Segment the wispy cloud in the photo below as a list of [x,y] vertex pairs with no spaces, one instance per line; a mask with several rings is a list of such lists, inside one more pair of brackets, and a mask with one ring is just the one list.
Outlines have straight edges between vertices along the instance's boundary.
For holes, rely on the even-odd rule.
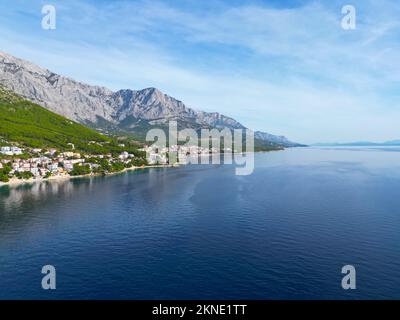
[[[223,1],[201,5],[197,2],[191,6],[178,1],[125,1],[71,1],[54,1],[58,11],[58,29],[52,33],[40,30],[40,1],[18,1],[4,12],[5,4],[0,4],[4,17],[0,22],[0,47],[4,50],[80,80],[114,88],[138,88],[155,86],[198,109],[216,110],[231,116],[256,129],[285,134],[293,139],[305,142],[400,138],[400,130],[396,120],[400,118],[399,92],[400,72],[400,31],[399,27],[400,3],[393,1],[352,1],[357,10],[357,30],[345,31],[340,26],[342,1],[323,2],[311,1],[295,6],[289,3],[275,7],[266,4],[241,1],[235,6]],[[19,23],[12,19],[20,19],[23,13],[29,17]]]

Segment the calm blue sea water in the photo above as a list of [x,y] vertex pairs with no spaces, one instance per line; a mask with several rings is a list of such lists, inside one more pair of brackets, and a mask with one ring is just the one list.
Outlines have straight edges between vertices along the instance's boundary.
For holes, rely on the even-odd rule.
[[[70,299],[74,298],[171,299],[367,299],[400,298],[400,154],[399,149],[319,149],[303,148],[256,155],[256,170],[251,176],[235,176],[233,166],[190,166],[177,168],[144,170],[115,176],[47,183],[0,189],[0,298],[28,298]],[[357,290],[347,292],[341,288],[341,267],[347,264],[355,265],[357,272]],[[57,291],[41,290],[41,267],[48,263],[57,268]]]

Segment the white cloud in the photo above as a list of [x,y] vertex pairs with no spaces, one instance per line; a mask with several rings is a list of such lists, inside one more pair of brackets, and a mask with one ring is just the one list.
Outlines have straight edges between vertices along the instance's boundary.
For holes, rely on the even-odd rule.
[[[353,140],[380,140],[400,138],[400,129],[395,119],[400,119],[399,97],[396,93],[400,80],[399,37],[399,21],[400,5],[392,1],[383,7],[381,1],[355,1],[358,23],[356,31],[346,31],[340,28],[341,3],[321,4],[317,2],[293,9],[276,9],[258,6],[223,7],[207,13],[191,12],[159,2],[114,2],[104,7],[71,1],[59,8],[67,14],[57,26],[68,25],[71,34],[66,36],[61,28],[62,37],[42,35],[34,40],[18,32],[0,31],[0,45],[5,50],[80,80],[108,86],[114,89],[125,87],[136,88],[155,86],[198,109],[215,110],[236,118],[247,126],[279,134],[287,134],[289,138],[303,142]],[[179,50],[170,45],[171,38],[183,47],[194,48],[192,54],[181,60]],[[217,58],[208,64],[194,51],[198,47],[209,52]],[[247,55],[243,61],[236,55],[215,50],[229,46]],[[219,68],[214,63],[225,58],[228,67]],[[195,58],[203,64],[192,62]]]

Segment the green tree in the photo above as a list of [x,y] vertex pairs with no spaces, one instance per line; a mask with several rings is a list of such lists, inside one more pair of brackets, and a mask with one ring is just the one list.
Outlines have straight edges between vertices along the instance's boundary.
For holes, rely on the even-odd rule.
[[28,171],[29,172],[18,172],[17,171],[16,176],[18,179],[22,179],[27,180],[33,177],[33,174],[32,173]]
[[9,182],[9,176],[2,171],[0,171],[0,181],[5,183]]
[[70,173],[71,177],[72,176],[86,175],[91,173],[91,170],[89,165],[84,165],[74,164],[73,169]]

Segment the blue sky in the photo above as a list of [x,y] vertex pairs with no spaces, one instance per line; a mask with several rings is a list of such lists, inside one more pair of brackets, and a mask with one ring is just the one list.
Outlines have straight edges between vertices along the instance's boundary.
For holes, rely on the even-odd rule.
[[[233,117],[252,129],[287,135],[291,139],[306,143],[325,141],[383,140],[400,139],[400,2],[379,0],[345,1],[261,1],[229,0],[124,1],[58,0],[52,1],[0,0],[0,50],[28,60],[74,79],[115,89],[155,87],[185,102],[189,107],[207,111],[217,111]],[[57,30],[46,31],[41,28],[41,7],[46,4],[55,5],[57,12]],[[356,8],[357,23],[355,31],[341,29],[342,5],[351,4]]]

